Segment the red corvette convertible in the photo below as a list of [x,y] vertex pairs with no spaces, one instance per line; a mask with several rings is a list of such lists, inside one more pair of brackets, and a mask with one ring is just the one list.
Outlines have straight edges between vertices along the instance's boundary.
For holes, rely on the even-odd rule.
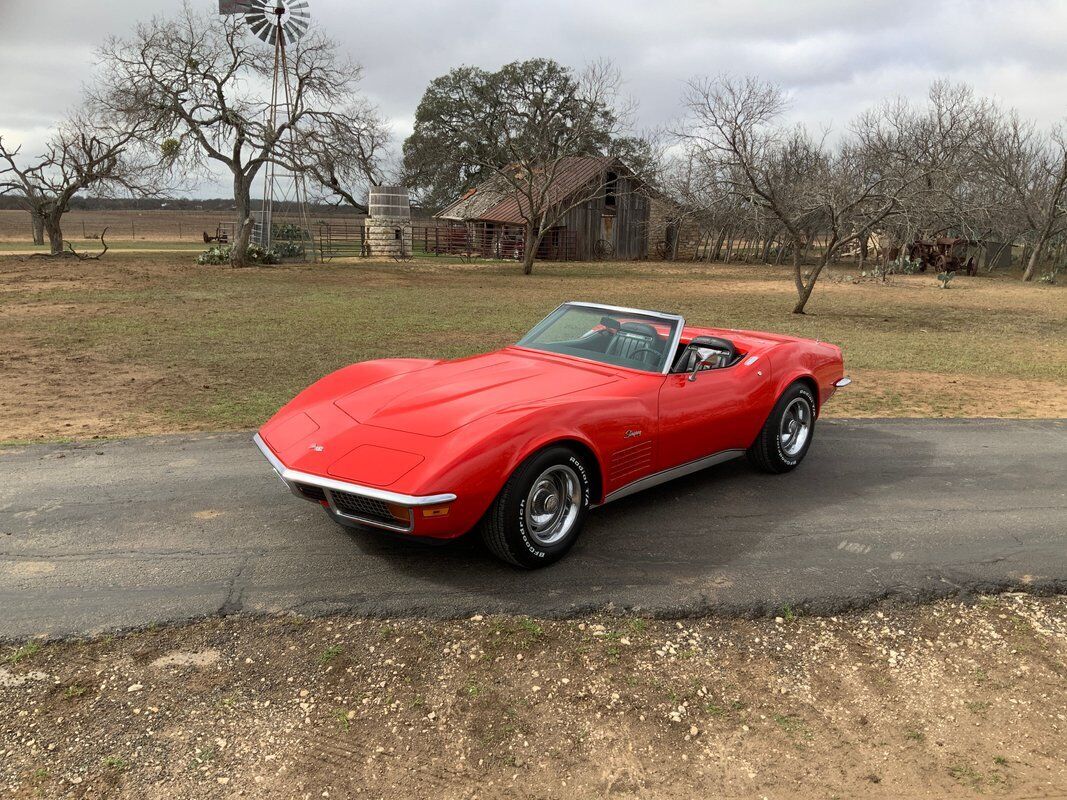
[[354,364],[325,377],[304,390],[261,428],[254,440],[284,482],[296,496],[317,503],[340,525],[377,527],[413,537],[448,540],[478,527],[489,548],[502,559],[527,569],[553,563],[574,544],[590,508],[747,453],[754,466],[774,474],[794,469],[808,452],[821,406],[845,384],[841,348],[825,343],[765,333],[689,327],[679,315],[571,301],[558,307],[514,346],[459,360],[385,359]]

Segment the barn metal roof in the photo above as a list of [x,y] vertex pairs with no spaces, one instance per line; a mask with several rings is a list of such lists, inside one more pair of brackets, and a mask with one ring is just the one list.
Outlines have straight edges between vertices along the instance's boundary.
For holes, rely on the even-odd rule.
[[[520,197],[502,176],[495,175],[479,186],[471,190],[435,215],[441,218],[469,221],[485,221],[509,224],[525,224],[525,198]],[[588,156],[584,157],[567,157],[561,161],[556,178],[549,190],[549,198],[553,206],[565,201],[583,187],[589,184],[617,160],[607,157]]]

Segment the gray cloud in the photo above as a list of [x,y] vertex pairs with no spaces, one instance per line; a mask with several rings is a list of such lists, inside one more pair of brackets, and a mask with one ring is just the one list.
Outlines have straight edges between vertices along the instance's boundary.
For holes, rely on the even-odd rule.
[[[493,68],[515,59],[544,55],[577,67],[592,59],[610,58],[622,69],[628,93],[639,103],[638,126],[649,127],[677,118],[683,83],[691,77],[721,72],[756,73],[786,85],[793,97],[793,115],[805,124],[842,126],[852,115],[891,94],[921,97],[932,79],[943,76],[968,83],[1046,124],[1062,119],[1067,111],[1067,3],[1048,0],[997,3],[984,0],[866,0],[749,0],[659,0],[481,0],[359,4],[346,0],[311,0],[314,17],[364,69],[363,90],[390,116],[398,139],[408,133],[416,104],[428,81],[460,63]],[[0,133],[37,148],[52,123],[78,99],[80,83],[91,73],[93,49],[109,34],[127,32],[136,20],[173,9],[176,0],[110,0],[94,4],[69,0],[0,0],[4,23],[0,28]],[[197,192],[222,195],[226,188],[208,181]]]

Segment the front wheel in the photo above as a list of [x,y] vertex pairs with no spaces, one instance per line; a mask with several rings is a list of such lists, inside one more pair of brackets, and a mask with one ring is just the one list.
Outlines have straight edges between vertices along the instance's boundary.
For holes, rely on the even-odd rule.
[[793,383],[780,397],[756,439],[747,452],[749,459],[757,468],[770,473],[783,473],[794,469],[803,459],[811,445],[815,424],[815,399],[809,387],[803,383]]
[[482,537],[488,548],[498,557],[514,565],[530,569],[545,566],[559,560],[573,545],[577,539],[587,515],[590,499],[589,467],[577,453],[568,447],[557,446],[547,448],[524,461],[511,476],[483,519],[481,529]]

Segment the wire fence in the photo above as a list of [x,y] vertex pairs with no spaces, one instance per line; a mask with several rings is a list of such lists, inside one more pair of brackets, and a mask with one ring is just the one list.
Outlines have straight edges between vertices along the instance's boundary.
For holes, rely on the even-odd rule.
[[[414,225],[410,227],[410,237],[402,237],[405,247],[410,247],[410,252],[401,252],[401,257],[450,257],[468,260],[482,259],[493,260],[521,260],[525,250],[526,233],[523,227],[490,223],[452,223],[454,224]],[[362,223],[343,223],[323,222],[318,225],[317,238],[320,257],[324,262],[336,258],[367,257],[379,256],[368,243],[366,229]],[[571,230],[557,228],[546,232],[536,251],[536,259],[558,261],[577,260],[579,251],[578,232]]]

